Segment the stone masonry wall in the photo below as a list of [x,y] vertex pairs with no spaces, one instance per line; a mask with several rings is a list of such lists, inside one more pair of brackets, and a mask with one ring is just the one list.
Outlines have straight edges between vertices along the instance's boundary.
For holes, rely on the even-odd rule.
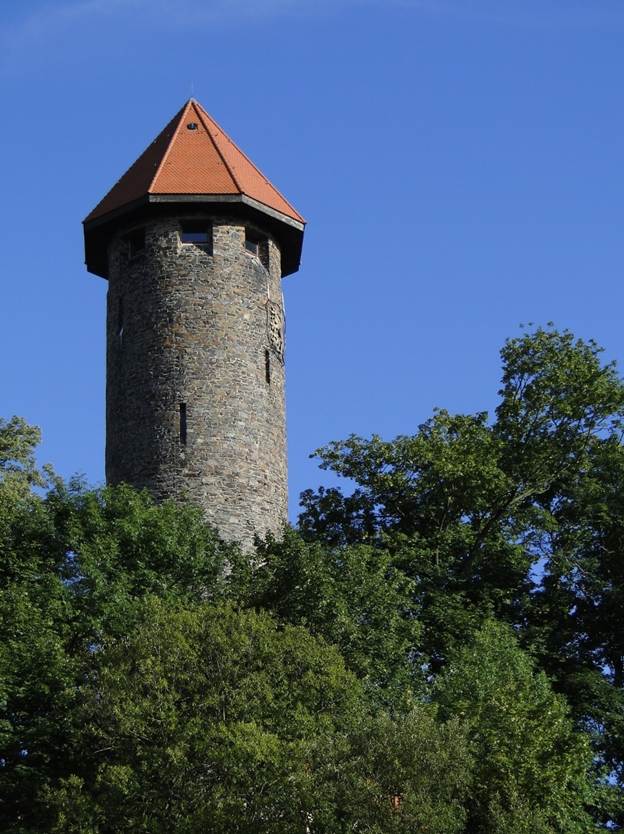
[[121,229],[110,244],[107,326],[107,419],[106,474],[109,483],[126,482],[151,491],[158,498],[188,499],[200,505],[223,537],[250,546],[254,533],[279,532],[287,517],[287,488],[283,348],[284,328],[279,247],[267,236],[258,258],[246,249],[243,221],[192,214],[190,220],[206,219],[213,229],[213,251],[211,255],[195,245],[180,243],[180,217],[161,218],[145,223],[145,249],[131,258],[127,234],[131,229]]

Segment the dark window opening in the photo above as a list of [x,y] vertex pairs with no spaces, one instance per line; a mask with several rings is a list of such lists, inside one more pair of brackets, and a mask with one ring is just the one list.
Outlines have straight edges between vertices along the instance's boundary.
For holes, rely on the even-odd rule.
[[126,235],[126,240],[128,244],[128,250],[130,258],[133,258],[145,250],[145,228],[140,228],[134,230]]
[[268,238],[250,228],[245,228],[245,249],[260,260],[267,270],[269,266],[269,257]]
[[265,351],[265,378],[268,385],[271,381],[271,373],[270,356],[270,352],[267,348]]
[[179,431],[180,443],[186,447],[187,441],[187,408],[186,403],[179,403]]
[[245,241],[245,248],[251,253],[256,256],[259,256],[260,241],[256,239],[252,238],[247,235]]
[[212,254],[212,228],[206,221],[202,220],[194,221],[190,220],[181,222],[180,240],[182,244],[191,244],[196,246],[204,251],[208,254]]
[[123,338],[124,326],[124,314],[123,299],[121,296],[118,300],[117,323],[117,335],[121,343]]

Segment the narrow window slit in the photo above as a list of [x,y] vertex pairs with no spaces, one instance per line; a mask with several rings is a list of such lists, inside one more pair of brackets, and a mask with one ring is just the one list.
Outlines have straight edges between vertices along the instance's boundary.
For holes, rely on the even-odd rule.
[[186,403],[179,403],[179,429],[180,443],[186,447],[187,441],[187,407]]
[[120,342],[122,342],[123,338],[124,326],[124,312],[123,299],[121,296],[118,300],[118,308],[117,331],[117,335]]
[[271,381],[271,371],[270,356],[270,352],[267,348],[265,351],[265,378],[268,385]]

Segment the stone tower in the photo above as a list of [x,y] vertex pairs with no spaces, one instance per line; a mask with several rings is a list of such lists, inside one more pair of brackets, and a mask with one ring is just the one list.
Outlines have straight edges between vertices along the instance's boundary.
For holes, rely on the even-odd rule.
[[304,220],[195,100],[191,98],[84,221],[86,264],[89,272],[108,279],[107,314],[106,473],[108,483],[124,482],[150,490],[155,497],[187,499],[200,505],[224,538],[250,544],[255,533],[278,532],[287,517],[287,468],[285,438],[284,371],[285,326],[281,278],[298,270],[304,229]]

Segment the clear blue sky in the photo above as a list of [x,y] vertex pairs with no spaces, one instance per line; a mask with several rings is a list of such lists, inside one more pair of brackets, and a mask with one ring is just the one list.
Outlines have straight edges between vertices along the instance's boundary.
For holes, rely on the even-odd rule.
[[296,515],[298,492],[324,480],[308,453],[323,443],[352,433],[411,434],[437,405],[464,412],[492,408],[496,400],[500,344],[524,322],[553,322],[604,344],[609,358],[623,358],[624,188],[624,2],[618,0],[174,0],[3,0],[0,12],[0,76],[3,106],[0,343],[3,415],[20,414],[44,429],[42,457],[64,475],[82,471],[94,485],[103,481],[105,282],[84,272],[80,221],[192,92],[309,220],[302,270],[285,281],[288,329],[287,354],[291,512]]

